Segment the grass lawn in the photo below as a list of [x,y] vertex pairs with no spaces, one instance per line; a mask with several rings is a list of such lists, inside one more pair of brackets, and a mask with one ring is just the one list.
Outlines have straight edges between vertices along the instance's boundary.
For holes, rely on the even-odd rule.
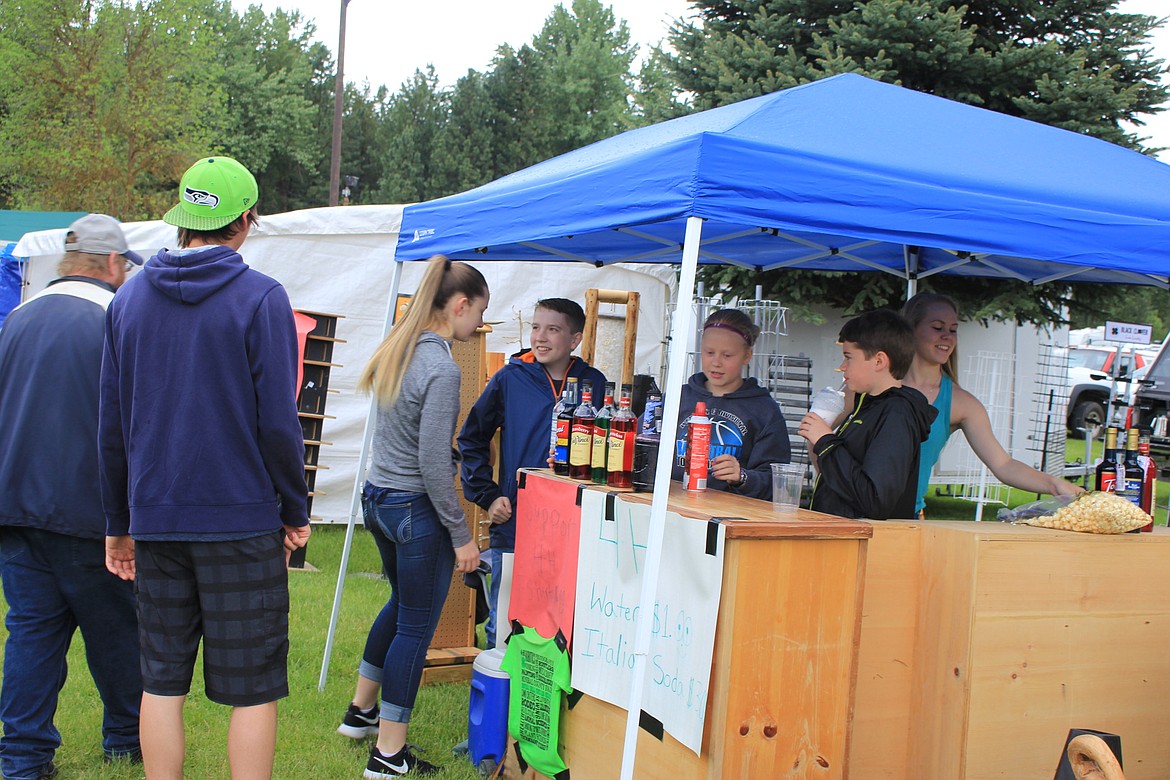
[[[367,757],[368,742],[356,743],[334,732],[352,695],[356,669],[370,623],[386,600],[388,585],[380,575],[380,563],[372,538],[359,528],[355,533],[340,617],[325,692],[317,690],[325,640],[344,538],[344,527],[316,527],[309,543],[308,562],[320,571],[290,573],[290,697],[280,702],[278,742],[273,778],[304,779],[360,778]],[[73,780],[136,780],[143,777],[141,766],[103,765],[100,743],[101,704],[85,664],[83,642],[77,633],[68,658],[71,674],[62,692],[56,722],[63,739],[55,760],[62,778]],[[466,738],[469,687],[466,683],[425,686],[420,690],[408,739],[422,748],[425,759],[447,767],[438,780],[469,780],[480,777],[467,760],[452,756],[450,748]],[[185,708],[187,743],[186,777],[201,780],[227,779],[226,737],[229,708],[211,703],[203,696],[200,666]]]
[[[344,527],[315,527],[309,546],[308,561],[319,571],[290,573],[290,697],[281,702],[274,778],[360,778],[368,750],[366,743],[356,743],[334,733],[352,694],[356,668],[370,623],[387,598],[387,584],[381,576],[379,558],[371,537],[361,529],[356,530],[338,629],[325,692],[316,690],[344,538]],[[64,740],[55,760],[62,776],[74,780],[130,780],[144,777],[140,766],[102,764],[100,744],[101,704],[85,666],[84,647],[79,633],[68,656],[72,673],[62,693],[56,723]],[[423,686],[416,705],[408,739],[423,748],[425,759],[446,767],[439,780],[471,780],[480,776],[465,759],[453,757],[449,749],[466,738],[468,687],[466,683]],[[202,780],[229,778],[226,757],[227,708],[210,703],[203,695],[200,671],[186,705],[187,745],[186,777]],[[927,517],[942,520],[973,520],[976,506],[970,501],[935,496],[933,489],[927,499]],[[1166,500],[1170,495],[1170,483],[1163,481],[1159,491],[1158,524],[1166,524]],[[1014,506],[1034,500],[1036,495],[1013,490],[1009,502]],[[1069,442],[1069,460],[1075,460],[1083,446],[1078,442]],[[985,520],[994,520],[995,506],[988,506],[984,514]]]

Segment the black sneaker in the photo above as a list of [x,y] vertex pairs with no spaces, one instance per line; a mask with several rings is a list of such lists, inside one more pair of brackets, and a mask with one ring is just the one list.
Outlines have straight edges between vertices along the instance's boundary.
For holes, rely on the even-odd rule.
[[337,731],[341,735],[354,739],[362,739],[368,736],[377,736],[379,723],[379,707],[375,705],[365,712],[359,709],[357,705],[351,703]]
[[370,756],[362,776],[367,780],[379,780],[407,775],[427,776],[440,772],[441,768],[419,758],[411,752],[410,746],[405,746],[393,756],[387,756],[381,753],[375,745],[371,747]]

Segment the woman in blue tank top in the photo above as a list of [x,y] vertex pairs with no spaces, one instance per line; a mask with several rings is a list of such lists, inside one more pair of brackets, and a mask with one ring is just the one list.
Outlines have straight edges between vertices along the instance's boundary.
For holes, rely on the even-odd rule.
[[952,432],[961,428],[973,451],[1000,482],[1026,491],[1059,495],[1080,492],[1081,487],[1039,471],[1013,458],[994,437],[988,413],[982,403],[956,384],[957,308],[949,297],[930,293],[919,293],[905,303],[902,312],[915,331],[916,353],[909,371],[902,381],[903,385],[917,389],[939,410],[927,440],[922,445],[920,455],[918,500],[915,510],[922,512],[931,471]]

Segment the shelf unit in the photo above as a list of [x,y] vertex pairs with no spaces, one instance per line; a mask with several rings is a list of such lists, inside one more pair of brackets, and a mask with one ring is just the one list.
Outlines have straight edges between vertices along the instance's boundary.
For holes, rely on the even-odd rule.
[[[308,492],[308,509],[311,521],[321,519],[312,515],[312,504],[314,496],[323,494],[315,489],[317,471],[329,469],[319,464],[320,447],[332,444],[322,437],[325,420],[335,418],[325,413],[329,393],[338,391],[329,389],[330,370],[340,365],[332,362],[334,345],[345,341],[336,337],[338,320],[345,317],[340,315],[297,309],[297,313],[313,318],[317,325],[307,334],[302,362],[302,377],[298,393],[298,414],[304,438],[305,450],[304,458],[305,476]],[[290,561],[290,568],[304,569],[307,548],[303,547],[293,552]]]

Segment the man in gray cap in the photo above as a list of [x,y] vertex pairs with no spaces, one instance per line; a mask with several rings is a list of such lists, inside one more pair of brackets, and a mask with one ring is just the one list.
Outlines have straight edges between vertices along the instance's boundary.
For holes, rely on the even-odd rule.
[[139,707],[142,690],[133,587],[105,569],[105,520],[99,486],[97,440],[99,385],[106,309],[129,270],[143,260],[129,249],[119,221],[103,214],[89,214],[70,225],[56,281],[12,312],[0,330],[0,533],[0,579],[8,606],[0,710],[5,733],[0,740],[0,772],[5,780],[32,780],[56,775],[53,759],[61,737],[52,720],[66,675],[66,654],[77,627],[84,638],[89,669],[104,705],[102,745],[106,760],[140,760]]

